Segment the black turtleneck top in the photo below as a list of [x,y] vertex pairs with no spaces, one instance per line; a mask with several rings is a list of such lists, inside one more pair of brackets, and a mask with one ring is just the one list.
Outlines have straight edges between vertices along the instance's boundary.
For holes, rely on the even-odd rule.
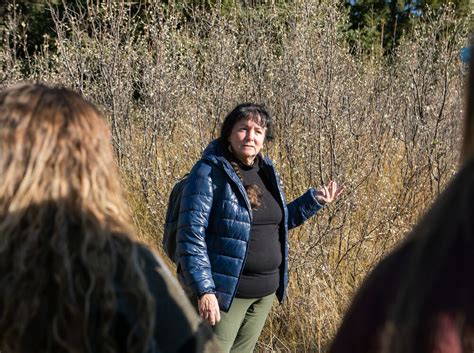
[[282,248],[279,236],[279,228],[283,215],[281,207],[272,193],[267,188],[268,183],[259,165],[259,158],[257,157],[253,166],[249,166],[239,163],[239,167],[243,180],[244,186],[255,184],[259,187],[262,193],[261,204],[253,213],[247,257],[237,290],[236,297],[245,298],[259,298],[275,292],[279,285],[279,267],[282,261]]

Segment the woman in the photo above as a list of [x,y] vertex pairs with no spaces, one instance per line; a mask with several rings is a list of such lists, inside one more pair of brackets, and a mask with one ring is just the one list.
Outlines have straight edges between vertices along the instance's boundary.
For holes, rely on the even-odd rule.
[[94,106],[75,93],[63,88],[51,88],[41,85],[25,84],[4,90],[0,95],[0,347],[1,353],[58,352],[164,352],[217,351],[208,329],[203,326],[158,259],[148,250],[134,240],[134,233],[123,201],[113,154],[109,129]]
[[474,282],[473,278],[474,258],[474,59],[471,55],[465,120],[464,139],[461,153],[463,167],[401,246],[388,255],[369,275],[355,296],[332,343],[329,353],[457,353],[474,351]]
[[180,278],[189,294],[196,299],[199,313],[203,319],[215,326],[214,331],[224,351],[251,352],[254,348],[273,302],[275,294],[280,301],[284,298],[287,281],[288,255],[287,231],[301,224],[313,215],[325,204],[333,201],[343,191],[333,181],[319,190],[310,189],[302,196],[287,205],[281,185],[272,162],[261,154],[265,140],[271,138],[271,118],[262,106],[254,104],[240,104],[225,118],[219,139],[212,141],[191,171],[183,191],[178,222],[178,249]]

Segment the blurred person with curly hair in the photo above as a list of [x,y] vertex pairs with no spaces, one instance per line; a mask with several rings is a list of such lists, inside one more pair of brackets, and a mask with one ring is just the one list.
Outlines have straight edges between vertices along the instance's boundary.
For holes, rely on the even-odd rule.
[[386,256],[369,274],[355,295],[345,315],[329,350],[330,353],[457,353],[474,351],[474,168],[474,56],[471,55],[466,98],[466,109],[464,121],[464,136],[461,152],[461,169],[438,198],[431,208],[399,247]]
[[0,91],[0,352],[5,353],[62,352],[212,352],[217,350],[211,331],[198,317],[181,289],[158,258],[144,246],[137,243],[121,190],[118,173],[112,151],[110,131],[97,109],[78,94],[65,88],[44,86],[39,84],[23,84]]

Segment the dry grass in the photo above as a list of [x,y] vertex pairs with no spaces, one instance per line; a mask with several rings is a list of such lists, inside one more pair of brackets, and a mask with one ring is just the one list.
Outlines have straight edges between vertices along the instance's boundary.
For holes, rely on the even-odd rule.
[[52,53],[46,45],[36,56],[20,62],[10,47],[14,37],[21,48],[21,25],[18,18],[10,18],[2,34],[3,45],[0,51],[0,85],[5,86],[20,80],[39,80],[73,87],[98,104],[109,119],[124,183],[140,236],[146,242],[159,248],[166,203],[173,183],[191,167],[209,141],[217,135],[221,119],[237,102],[250,101],[265,103],[275,117],[276,137],[266,151],[275,161],[284,181],[288,199],[296,197],[311,185],[316,186],[333,178],[345,184],[348,190],[338,203],[330,206],[307,224],[291,233],[290,282],[287,301],[281,306],[275,305],[258,346],[258,351],[306,352],[324,352],[354,291],[371,267],[402,238],[456,171],[461,132],[462,94],[465,69],[457,58],[457,52],[467,41],[467,21],[455,19],[449,9],[439,15],[430,16],[408,35],[391,62],[377,55],[363,56],[350,54],[345,40],[346,16],[332,1],[301,0],[282,10],[266,7],[221,13],[218,7],[207,13],[195,13],[186,24],[177,12],[165,11],[157,5],[149,5],[140,19],[131,15],[127,4],[117,2],[90,6],[81,12],[67,12],[63,18],[55,15],[58,53]]

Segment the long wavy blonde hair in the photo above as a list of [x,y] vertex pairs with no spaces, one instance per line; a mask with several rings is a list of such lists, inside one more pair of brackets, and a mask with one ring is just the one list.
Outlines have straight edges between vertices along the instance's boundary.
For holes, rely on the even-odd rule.
[[[153,324],[153,301],[149,294],[134,241],[130,220],[123,200],[108,127],[95,107],[76,93],[64,88],[32,84],[24,84],[7,89],[0,93],[0,349],[1,353],[18,352],[87,352],[146,351],[151,339]],[[136,322],[132,322],[125,338],[126,346],[119,347],[116,337],[118,288],[133,308]]]

